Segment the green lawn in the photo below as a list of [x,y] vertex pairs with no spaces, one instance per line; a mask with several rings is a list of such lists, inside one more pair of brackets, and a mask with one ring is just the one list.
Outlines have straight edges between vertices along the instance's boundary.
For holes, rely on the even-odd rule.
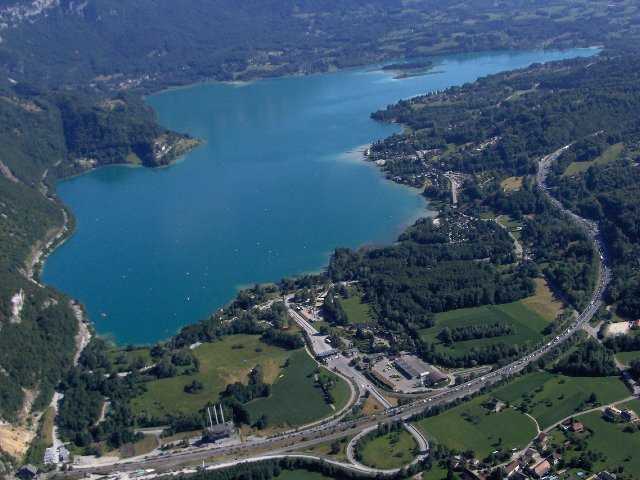
[[[525,304],[525,300],[499,305],[492,305],[470,308],[460,309],[437,314],[435,318],[435,326],[421,330],[421,338],[434,344],[436,348],[453,356],[462,356],[474,348],[481,348],[500,343],[515,344],[533,344],[543,339],[542,331],[550,322],[530,307]],[[455,343],[450,347],[443,344],[436,338],[444,327],[452,328],[493,323],[506,323],[514,329],[513,333],[505,336],[464,341]]]
[[360,448],[362,458],[361,459],[362,463],[369,466],[382,469],[388,469],[399,468],[411,462],[415,458],[414,451],[418,447],[411,434],[403,429],[396,432],[391,432],[385,435],[377,437],[362,444]]
[[584,172],[593,165],[602,165],[613,161],[619,158],[624,148],[624,143],[618,143],[609,147],[598,157],[591,161],[579,162],[574,162],[569,165],[563,174],[563,176],[572,176]]
[[435,463],[430,470],[422,473],[421,480],[446,480],[447,478],[448,470],[445,468]]
[[280,376],[273,385],[270,397],[257,399],[247,404],[247,408],[253,421],[265,414],[270,426],[293,426],[305,424],[322,418],[342,408],[348,402],[350,391],[348,385],[339,377],[322,367],[323,374],[334,377],[337,382],[332,392],[336,404],[332,406],[326,403],[322,390],[315,385],[315,372],[318,367],[316,363],[305,351],[301,350],[294,353],[290,358],[289,366],[282,370]]
[[615,355],[618,360],[622,363],[626,365],[630,365],[634,360],[640,359],[640,351],[632,351],[628,352],[620,352]]
[[536,372],[521,377],[491,393],[492,396],[516,406],[527,405],[527,410],[538,422],[543,429],[566,417],[586,408],[585,402],[592,393],[596,394],[598,401],[602,404],[607,404],[624,398],[630,395],[625,385],[616,377],[593,378],[589,377],[570,377],[543,372]]
[[[145,414],[151,417],[162,419],[167,415],[173,413],[188,413],[197,412],[209,401],[216,401],[219,397],[219,393],[224,390],[227,384],[239,381],[246,382],[248,373],[257,365],[262,365],[265,375],[265,381],[269,383],[276,380],[284,363],[294,352],[264,344],[257,335],[233,335],[216,342],[204,344],[193,350],[200,362],[200,371],[192,375],[185,375],[164,379],[156,380],[146,383],[147,391],[131,401],[135,416]],[[204,384],[204,389],[196,394],[184,393],[184,386],[191,383],[195,378]]]
[[[613,423],[604,420],[599,412],[595,412],[579,417],[581,421],[590,432],[583,437],[587,443],[586,450],[597,452],[605,457],[595,462],[591,471],[595,473],[604,470],[614,471],[618,466],[623,466],[625,475],[629,478],[640,478],[640,455],[636,455],[640,448],[640,432],[636,428],[634,433],[624,432],[625,424]],[[566,460],[578,455],[582,452],[569,449],[565,454]]]
[[495,450],[505,451],[514,448],[521,448],[525,446],[533,439],[537,432],[533,421],[525,415],[512,408],[506,408],[496,414],[484,407],[483,403],[489,400],[490,396],[481,396],[445,412],[439,415],[418,421],[417,425],[424,432],[449,448],[460,450],[473,450],[478,458],[484,458]]
[[362,302],[362,299],[360,295],[354,295],[349,298],[340,300],[341,304],[347,316],[349,323],[354,324],[366,324],[373,323],[374,320],[371,314],[370,307],[368,304]]

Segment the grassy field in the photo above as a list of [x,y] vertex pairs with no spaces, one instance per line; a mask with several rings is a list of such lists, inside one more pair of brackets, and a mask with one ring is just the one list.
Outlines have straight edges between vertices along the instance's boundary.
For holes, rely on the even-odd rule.
[[315,386],[315,372],[318,367],[316,363],[305,351],[301,350],[294,353],[290,358],[289,366],[283,369],[279,377],[272,387],[270,397],[254,400],[246,405],[253,421],[263,415],[267,415],[269,426],[295,426],[311,422],[322,418],[342,408],[348,402],[350,391],[348,385],[333,373],[323,368],[324,374],[334,377],[337,383],[332,392],[336,404],[333,406],[326,403],[321,389]]
[[299,451],[303,453],[308,453],[314,455],[328,457],[340,461],[346,461],[347,459],[346,451],[347,445],[351,438],[344,438],[337,440],[339,447],[339,451],[336,453],[332,453],[332,445],[333,441],[323,443],[314,445]]
[[520,301],[523,305],[537,313],[548,321],[553,321],[565,306],[565,304],[554,295],[545,278],[535,278],[534,282],[536,286],[536,290],[535,294]]
[[350,324],[367,324],[375,322],[370,311],[370,306],[367,304],[362,302],[362,298],[358,295],[354,295],[347,299],[340,300],[347,317]]
[[446,480],[447,478],[448,471],[447,469],[436,464],[432,466],[431,470],[422,473],[421,480]]
[[523,180],[524,177],[520,176],[514,177],[509,177],[505,179],[501,182],[501,187],[505,192],[509,192],[519,190],[522,188]]
[[640,351],[631,351],[629,352],[620,352],[615,355],[618,360],[622,363],[626,365],[630,365],[634,360],[636,360],[640,359]]
[[514,409],[506,408],[496,414],[482,405],[489,400],[490,396],[481,396],[436,416],[421,420],[416,424],[425,433],[451,449],[464,450],[473,450],[478,458],[484,458],[495,450],[507,450],[524,447],[537,433],[534,422],[530,418]]
[[[257,365],[261,365],[265,374],[265,381],[269,383],[274,382],[280,374],[280,369],[287,359],[294,353],[280,348],[267,345],[260,341],[259,336],[251,335],[234,335],[217,342],[204,344],[193,351],[201,363],[199,373],[151,381],[146,384],[147,390],[144,394],[132,400],[133,411],[135,415],[145,414],[158,418],[163,418],[168,414],[177,412],[186,413],[196,412],[208,402],[217,400],[221,391],[229,384],[237,381],[246,382],[248,373]],[[199,380],[204,386],[203,390],[195,394],[184,393],[184,387],[195,379]]]
[[497,222],[508,230],[517,240],[521,240],[521,230],[523,226],[523,222],[514,220],[511,216],[507,215],[499,215],[496,219]]
[[[583,436],[587,443],[586,450],[600,453],[605,457],[593,463],[592,473],[604,470],[612,471],[619,466],[623,466],[625,476],[632,478],[640,478],[640,456],[636,454],[640,449],[640,433],[637,429],[632,433],[624,432],[625,424],[613,423],[604,420],[599,412],[595,412],[580,416],[580,420],[590,432]],[[579,456],[581,452],[569,449],[565,454],[567,460],[575,456]]]
[[[473,348],[480,348],[500,343],[517,344],[535,343],[543,339],[542,332],[547,325],[554,320],[564,306],[554,295],[544,279],[540,278],[535,280],[536,286],[536,293],[529,297],[513,303],[498,305],[489,305],[478,307],[455,310],[437,314],[435,318],[435,326],[421,330],[421,338],[435,344],[436,348],[451,355],[463,355]],[[504,322],[513,328],[513,333],[505,336],[456,342],[450,347],[441,343],[437,337],[441,330],[446,327],[451,328],[492,323]]]
[[[434,327],[421,330],[421,338],[426,341],[434,343],[437,349],[441,349],[451,355],[463,355],[474,348],[480,348],[500,343],[517,344],[533,344],[543,339],[542,331],[549,322],[522,302],[518,301],[513,303],[500,305],[491,305],[472,308],[460,309],[442,313],[436,315]],[[450,346],[443,345],[436,337],[444,327],[452,328],[493,323],[497,322],[508,324],[513,328],[513,333],[500,337],[486,338],[457,342]]]
[[145,435],[142,439],[135,443],[131,444],[126,444],[119,448],[119,453],[121,458],[128,458],[146,454],[152,451],[159,446],[158,439],[153,435]]
[[377,437],[361,445],[361,462],[366,465],[377,468],[388,469],[399,468],[411,462],[414,457],[414,449],[418,447],[411,434],[402,428],[402,430]]
[[569,377],[543,372],[536,372],[524,376],[490,393],[493,397],[518,407],[526,403],[528,413],[534,417],[543,429],[566,417],[586,408],[585,403],[591,393],[595,393],[600,404],[607,404],[625,398],[630,394],[623,382],[614,377],[597,378],[585,377]]
[[593,160],[584,162],[574,162],[569,165],[563,174],[563,176],[572,176],[584,172],[593,165],[602,165],[614,161],[619,158],[624,148],[624,143],[617,143],[608,148],[598,157]]

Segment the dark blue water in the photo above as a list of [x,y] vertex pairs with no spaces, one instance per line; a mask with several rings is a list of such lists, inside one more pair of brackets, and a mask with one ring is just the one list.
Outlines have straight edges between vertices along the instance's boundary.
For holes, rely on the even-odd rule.
[[385,181],[372,165],[364,163],[358,153],[346,153],[397,131],[399,127],[372,122],[369,113],[405,97],[472,81],[487,74],[523,67],[533,63],[594,54],[595,50],[581,50],[461,55],[440,58],[434,74],[394,81],[390,75],[370,68],[332,74],[261,81],[244,86],[208,84],[161,93],[148,99],[165,126],[204,139],[206,143],[169,168],[155,170],[112,166],[60,183],[57,191],[78,218],[76,235],[52,254],[45,266],[44,280],[84,302],[99,333],[111,336],[120,343],[145,343],[168,337],[185,324],[195,322],[230,300],[239,287],[323,268],[334,247],[392,242],[403,227],[428,211],[418,192]]

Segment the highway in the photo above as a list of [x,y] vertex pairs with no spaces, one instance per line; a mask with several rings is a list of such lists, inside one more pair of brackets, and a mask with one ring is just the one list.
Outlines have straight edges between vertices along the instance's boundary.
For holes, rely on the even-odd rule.
[[[348,360],[339,353],[329,365],[345,376],[353,379],[359,390],[366,390],[388,408],[382,413],[345,422],[340,415],[310,426],[259,439],[252,438],[235,445],[222,446],[214,444],[192,448],[176,453],[166,452],[151,454],[145,457],[126,460],[107,466],[82,469],[75,469],[98,474],[113,474],[119,472],[153,468],[166,471],[187,463],[215,460],[208,468],[218,468],[222,461],[226,465],[255,461],[288,451],[297,450],[336,439],[356,435],[376,427],[379,423],[394,422],[405,422],[412,416],[431,406],[444,405],[465,397],[518,373],[567,340],[591,320],[603,303],[603,293],[611,278],[611,271],[607,264],[606,250],[597,224],[582,218],[565,209],[562,204],[550,195],[546,183],[549,167],[570,144],[541,159],[537,179],[538,186],[556,208],[569,216],[578,224],[584,227],[599,253],[599,272],[597,285],[587,306],[568,327],[554,338],[516,361],[465,383],[443,390],[436,391],[425,398],[394,408],[363,375],[348,365]],[[316,333],[315,328],[297,312],[290,308],[294,320],[309,333]],[[362,472],[362,465],[346,465],[339,462],[330,462]],[[417,433],[425,442],[420,444],[421,448],[429,449],[421,432]],[[366,467],[368,472],[388,473]],[[420,455],[427,455],[426,450]]]

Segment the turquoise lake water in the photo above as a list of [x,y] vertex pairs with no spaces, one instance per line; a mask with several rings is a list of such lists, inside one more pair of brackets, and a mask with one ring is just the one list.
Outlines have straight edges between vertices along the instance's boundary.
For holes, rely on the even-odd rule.
[[356,148],[399,131],[399,126],[375,123],[369,113],[403,98],[472,81],[488,74],[571,57],[593,55],[596,49],[455,55],[439,58],[432,74],[400,80],[372,67],[329,74],[261,81],[245,85],[207,84],[164,92],[148,99],[165,126],[203,139],[207,142],[171,167],[156,170],[126,167],[108,167],[59,183],[58,192],[77,218],[77,232],[47,259],[42,279],[83,302],[98,332],[111,337],[119,343],[147,343],[166,338],[186,324],[196,322],[230,300],[240,287],[324,268],[334,247],[391,243],[409,223],[428,212],[426,204],[416,191],[386,181],[373,165],[364,162]]

